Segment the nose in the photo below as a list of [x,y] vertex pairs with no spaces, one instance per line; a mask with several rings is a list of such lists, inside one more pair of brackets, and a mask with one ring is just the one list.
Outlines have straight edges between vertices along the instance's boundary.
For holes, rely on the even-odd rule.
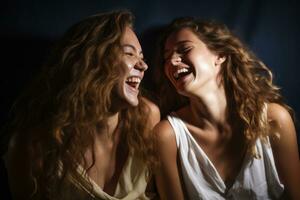
[[139,59],[136,64],[135,67],[137,69],[140,71],[146,71],[148,68],[148,66],[143,59]]
[[176,54],[173,54],[171,58],[171,63],[174,67],[175,66],[182,62],[182,57],[181,59],[180,55]]

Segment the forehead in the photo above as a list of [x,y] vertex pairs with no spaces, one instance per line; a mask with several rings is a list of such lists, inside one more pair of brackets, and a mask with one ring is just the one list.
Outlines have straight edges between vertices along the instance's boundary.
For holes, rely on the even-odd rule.
[[165,49],[167,49],[171,48],[175,45],[179,44],[186,41],[195,42],[199,42],[200,40],[190,28],[183,28],[179,30],[170,34],[167,39],[165,43]]
[[130,45],[134,46],[137,50],[141,50],[141,46],[137,37],[133,30],[129,27],[126,27],[125,31],[121,40],[122,45]]

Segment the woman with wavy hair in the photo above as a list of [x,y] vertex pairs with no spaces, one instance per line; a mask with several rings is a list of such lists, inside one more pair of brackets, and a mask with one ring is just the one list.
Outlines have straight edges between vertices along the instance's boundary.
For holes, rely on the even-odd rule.
[[155,105],[141,96],[139,92],[139,86],[147,67],[144,61],[141,46],[133,30],[133,15],[127,11],[116,11],[96,15],[86,18],[69,29],[57,46],[52,55],[40,74],[18,100],[14,107],[15,119],[11,125],[9,130],[13,133],[6,156],[6,163],[12,196],[17,199],[148,199],[145,192],[151,165],[154,161],[152,139],[150,130],[159,119],[159,111]]
[[172,111],[166,118],[156,125],[154,131],[157,137],[157,144],[160,162],[160,166],[156,170],[156,180],[159,193],[162,199],[251,199],[280,199],[284,194],[293,199],[300,199],[299,187],[300,183],[299,156],[295,129],[291,110],[283,101],[278,88],[272,82],[272,72],[230,32],[224,25],[211,21],[202,21],[192,18],[180,18],[173,21],[166,29],[160,42],[160,50],[158,57],[160,68],[165,77],[161,83],[163,96],[162,103],[162,112],[166,113]]

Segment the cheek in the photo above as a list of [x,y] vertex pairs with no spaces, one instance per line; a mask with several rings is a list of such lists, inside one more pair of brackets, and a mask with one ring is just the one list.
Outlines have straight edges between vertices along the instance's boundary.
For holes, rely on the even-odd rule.
[[193,64],[195,67],[197,71],[205,72],[210,71],[212,70],[214,66],[212,64],[210,60],[204,57],[196,57],[196,58],[192,60],[194,61]]
[[134,61],[130,59],[123,59],[122,72],[123,70],[124,74],[126,74],[131,71],[134,67]]
[[198,56],[200,55],[194,52],[192,52],[188,54],[184,57],[185,63],[186,61],[188,65],[194,65],[199,63],[200,61],[201,63],[201,56]]

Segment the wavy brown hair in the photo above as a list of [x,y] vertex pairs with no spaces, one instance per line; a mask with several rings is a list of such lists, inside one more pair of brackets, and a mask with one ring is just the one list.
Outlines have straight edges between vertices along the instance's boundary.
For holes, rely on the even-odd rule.
[[238,124],[238,129],[241,129],[245,137],[248,148],[252,155],[256,155],[255,146],[255,141],[259,138],[265,139],[269,134],[269,126],[264,113],[266,103],[277,103],[285,107],[291,114],[294,117],[292,109],[284,103],[278,87],[273,82],[272,73],[268,67],[261,61],[223,24],[218,23],[214,21],[207,21],[188,17],[175,19],[170,25],[166,27],[160,40],[157,61],[160,68],[160,75],[166,78],[160,78],[158,83],[161,87],[161,93],[165,94],[161,100],[161,106],[162,114],[164,115],[173,110],[188,103],[188,99],[178,94],[167,78],[164,74],[164,61],[163,54],[165,43],[169,35],[184,28],[189,28],[207,47],[211,51],[218,55],[226,57],[226,59],[221,68],[219,75],[221,82],[224,87],[228,106],[227,110],[229,122],[229,126],[234,127]]
[[[59,42],[41,72],[28,88],[20,97],[15,104],[13,110],[15,117],[10,129],[22,143],[26,143],[29,159],[31,177],[35,183],[35,189],[32,196],[37,199],[55,199],[60,192],[59,188],[67,176],[75,177],[76,181],[83,182],[82,178],[76,171],[79,162],[88,170],[94,165],[95,160],[93,136],[97,130],[97,124],[105,124],[112,104],[112,91],[120,77],[123,52],[121,46],[121,39],[127,26],[133,27],[133,15],[127,11],[115,11],[89,17],[71,27]],[[129,151],[133,151],[144,160],[146,164],[152,163],[151,158],[152,147],[147,136],[149,131],[147,114],[149,109],[140,97],[139,106],[121,110],[120,117],[123,125],[122,131],[128,144]],[[92,150],[93,163],[88,167],[84,155],[88,148]]]

